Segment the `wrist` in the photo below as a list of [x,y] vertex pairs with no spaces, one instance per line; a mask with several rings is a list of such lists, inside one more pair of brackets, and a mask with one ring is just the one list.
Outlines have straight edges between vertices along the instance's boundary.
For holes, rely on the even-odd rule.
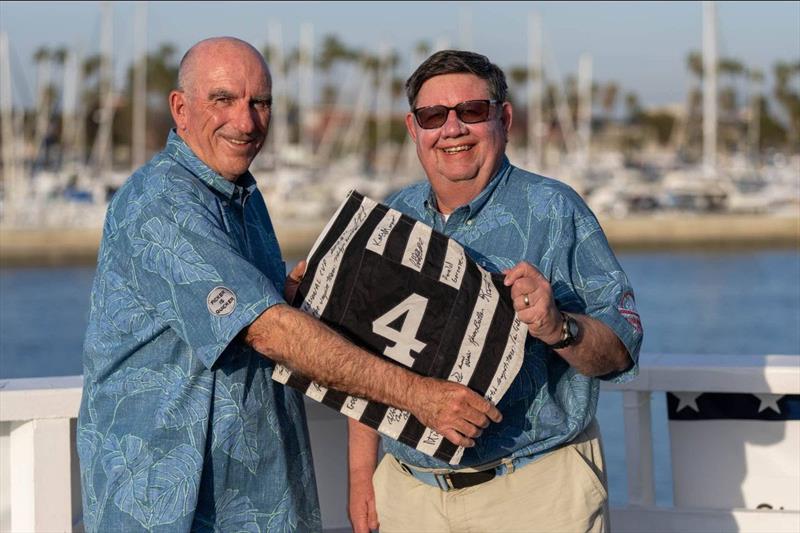
[[562,340],[565,322],[565,317],[564,313],[559,311],[558,313],[558,317],[549,333],[542,335],[538,335],[537,338],[545,344],[549,346],[559,343]]

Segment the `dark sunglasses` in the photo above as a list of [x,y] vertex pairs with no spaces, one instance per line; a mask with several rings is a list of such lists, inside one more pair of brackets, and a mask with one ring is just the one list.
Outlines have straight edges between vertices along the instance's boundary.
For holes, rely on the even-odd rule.
[[441,127],[446,122],[450,110],[455,110],[457,118],[462,122],[468,124],[480,123],[488,120],[490,111],[492,106],[499,103],[497,100],[469,100],[458,104],[452,107],[448,107],[443,105],[436,105],[416,108],[413,111],[415,118],[420,127],[424,129],[433,129]]

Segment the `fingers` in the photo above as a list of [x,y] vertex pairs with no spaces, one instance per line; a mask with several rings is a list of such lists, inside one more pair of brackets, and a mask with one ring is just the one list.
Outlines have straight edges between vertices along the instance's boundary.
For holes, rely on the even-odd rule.
[[474,439],[479,437],[485,428],[492,422],[498,422],[502,420],[502,416],[495,406],[473,391],[462,385],[456,383],[436,380],[436,385],[440,390],[434,396],[441,402],[439,406],[430,406],[435,411],[432,419],[427,420],[422,416],[417,415],[423,423],[435,430],[454,444],[465,447],[471,447],[475,444]]
[[295,266],[288,275],[289,279],[294,282],[298,282],[302,280],[307,266],[306,260],[300,260]]
[[379,530],[379,524],[376,506],[375,498],[373,497],[368,500],[367,505],[367,524],[370,530]]
[[546,280],[542,274],[532,265],[523,261],[518,263],[513,268],[502,271],[505,273],[504,285],[509,286],[513,285],[515,281],[521,278],[528,277],[535,281]]

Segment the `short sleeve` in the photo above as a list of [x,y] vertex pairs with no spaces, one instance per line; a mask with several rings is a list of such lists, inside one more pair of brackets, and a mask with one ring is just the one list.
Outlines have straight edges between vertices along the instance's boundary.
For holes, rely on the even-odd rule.
[[[225,231],[225,222],[214,198],[209,202],[193,201],[184,197],[178,203],[174,199],[161,197],[150,203],[126,229],[125,236],[129,253],[130,281],[132,291],[145,302],[160,322],[172,329],[189,346],[207,368],[211,368],[234,337],[271,306],[284,301],[278,286],[246,258],[235,238]],[[280,253],[277,248],[263,253]]]
[[572,214],[573,232],[565,231],[571,243],[563,249],[554,266],[553,286],[556,298],[565,310],[585,314],[602,322],[612,330],[626,347],[632,364],[627,370],[600,376],[600,379],[616,382],[626,382],[638,375],[638,360],[643,334],[640,318],[636,309],[633,288],[615,256],[597,220],[587,207],[578,198]]

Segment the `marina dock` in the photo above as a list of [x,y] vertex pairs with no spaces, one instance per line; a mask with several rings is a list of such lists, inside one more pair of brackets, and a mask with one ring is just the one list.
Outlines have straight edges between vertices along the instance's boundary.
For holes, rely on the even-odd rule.
[[[618,219],[600,219],[601,224],[615,251],[697,248],[775,247],[800,248],[800,216],[774,216],[739,214],[660,213],[651,215],[639,215]],[[70,229],[63,228],[41,229],[0,229],[0,267],[84,265],[95,264],[101,234],[100,228]],[[276,223],[276,230],[284,257],[293,259],[305,257],[327,221],[317,220],[304,222]]]

